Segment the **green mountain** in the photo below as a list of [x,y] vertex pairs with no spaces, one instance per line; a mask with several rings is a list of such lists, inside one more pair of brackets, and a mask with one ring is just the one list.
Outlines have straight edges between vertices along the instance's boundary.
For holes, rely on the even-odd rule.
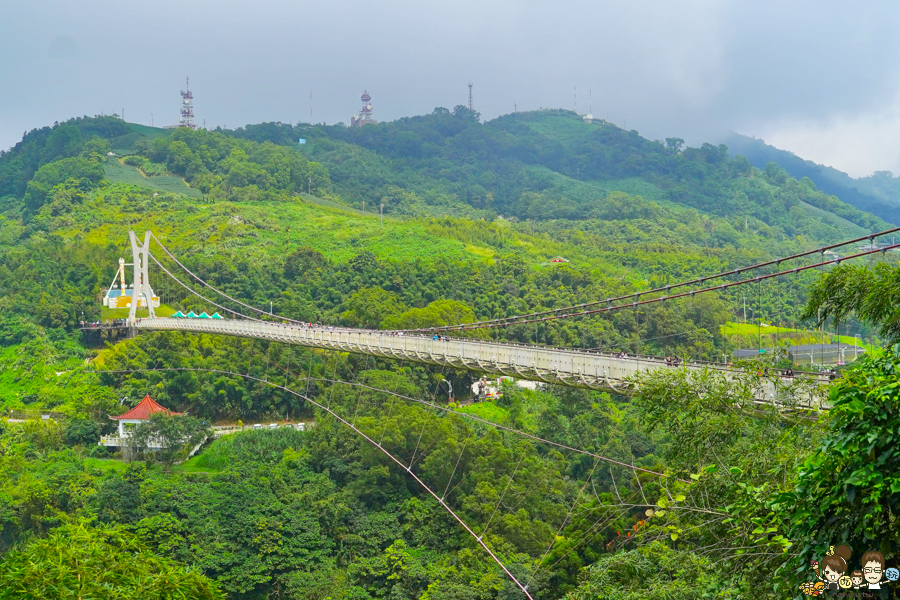
[[[328,405],[409,465],[462,516],[538,598],[595,597],[604,572],[582,570],[611,556],[645,526],[646,507],[684,502],[691,490],[634,467],[711,481],[707,506],[738,506],[735,518],[774,513],[729,486],[736,477],[766,499],[791,488],[794,467],[818,438],[805,421],[787,431],[776,418],[747,419],[728,391],[711,411],[696,404],[710,392],[673,394],[668,407],[574,389],[524,390],[507,386],[500,401],[460,407],[481,423],[403,402],[382,390],[447,404],[446,380],[463,400],[473,374],[248,340],[160,332],[88,349],[78,331],[79,322],[121,317],[99,303],[127,247],[127,228],[150,229],[196,274],[250,305],[306,321],[375,328],[443,325],[573,305],[713,273],[888,227],[885,222],[773,167],[761,170],[719,145],[685,149],[680,139],[653,142],[604,122],[587,123],[566,110],[516,114],[483,123],[464,107],[362,128],[267,123],[230,131],[157,130],[104,117],[76,119],[29,133],[0,160],[0,412],[53,410],[53,420],[0,421],[0,581],[5,585],[74,586],[72,564],[100,582],[104,566],[89,557],[111,556],[117,573],[134,557],[159,571],[151,584],[228,598],[481,599],[522,598],[507,576],[439,504],[378,450],[298,396],[261,382],[283,385]],[[746,305],[751,320],[795,325],[812,272],[792,278],[589,318],[522,325],[481,334],[511,341],[715,359],[732,349],[718,331]],[[122,463],[96,444],[118,415],[148,393],[165,407],[211,422],[317,420],[313,430],[249,431],[220,439],[174,470]],[[659,598],[680,594],[669,577],[687,563],[697,584],[729,598],[761,588],[774,564],[746,563],[747,555],[708,558],[696,552],[759,524],[704,523],[672,508],[641,530],[678,546],[654,546],[628,557],[629,565],[658,575]],[[166,308],[185,312],[219,311],[152,268],[151,279]],[[614,465],[488,427],[485,421],[614,458]],[[716,453],[735,468],[694,472]],[[121,594],[140,594],[137,578],[115,582]],[[670,431],[655,428],[669,409],[680,414]],[[757,543],[749,532],[732,545],[739,549]],[[701,460],[696,440],[715,445]],[[726,558],[747,568],[717,570]],[[369,385],[369,389],[331,383],[334,379]],[[60,581],[39,579],[52,566]],[[777,543],[766,560],[783,560]],[[685,390],[674,378],[662,388]],[[155,250],[170,271],[178,267]]]
[[[644,218],[656,221],[681,218],[692,209],[740,228],[748,220],[780,229],[788,235],[808,234],[828,236],[827,227],[848,227],[847,221],[862,228],[878,227],[882,222],[816,190],[815,186],[790,181],[784,172],[756,173],[745,159],[728,159],[726,147],[706,144],[699,148],[683,148],[681,140],[670,139],[666,144],[650,141],[601,120],[589,124],[567,110],[507,115],[483,124],[460,106],[453,112],[438,108],[433,114],[362,128],[307,126],[290,127],[282,124],[250,126],[232,133],[242,138],[288,145],[300,137],[308,140],[299,151],[329,168],[336,193],[353,206],[361,208],[364,201],[384,203],[386,210],[403,214],[441,214],[467,208],[527,220],[630,220]],[[628,194],[624,205],[613,192]],[[814,209],[824,210],[838,219],[823,215]]]
[[[773,164],[760,171],[742,157],[730,158],[724,145],[685,149],[680,139],[654,142],[605,122],[587,123],[567,110],[518,113],[484,123],[464,108],[436,109],[432,114],[359,128],[268,123],[230,131],[159,130],[104,117],[82,118],[31,132],[0,159],[0,287],[7,305],[6,318],[71,332],[79,320],[102,317],[97,299],[125,248],[126,227],[152,227],[182,257],[231,294],[261,307],[274,302],[288,317],[374,327],[444,300],[459,303],[455,314],[483,320],[578,303],[712,273],[889,227],[884,221],[820,191],[807,179],[798,181]],[[520,326],[491,333],[505,339],[717,357],[727,344],[716,332],[746,302],[735,289],[715,298],[721,307],[712,321],[696,316],[683,303],[586,321]],[[797,287],[775,282],[761,287],[749,311],[752,317],[794,326],[801,301]],[[206,310],[163,279],[159,289],[171,289],[173,307]],[[570,261],[560,266],[548,262],[558,255]],[[382,228],[376,216],[382,205],[386,221]]]
[[855,179],[839,170],[803,159],[790,152],[778,149],[767,144],[762,140],[733,133],[724,140],[731,154],[745,156],[756,168],[765,169],[768,162],[774,162],[792,177],[798,179],[808,178],[823,192],[837,196],[843,201],[860,209],[878,216],[888,222],[896,225],[900,224],[900,179],[885,171],[876,172],[869,177]]

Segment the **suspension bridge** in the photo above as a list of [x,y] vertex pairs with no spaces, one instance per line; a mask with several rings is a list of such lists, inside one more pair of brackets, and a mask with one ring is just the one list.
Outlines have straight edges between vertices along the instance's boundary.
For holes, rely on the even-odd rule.
[[[731,378],[746,377],[745,372],[725,364],[695,361],[674,363],[656,357],[608,354],[577,349],[518,344],[438,335],[438,331],[461,331],[577,317],[639,306],[750,283],[874,253],[868,250],[851,256],[672,295],[673,288],[699,284],[791,260],[862,240],[900,230],[899,228],[864,238],[709,277],[601,301],[494,320],[424,330],[380,331],[316,325],[266,313],[225,294],[189,270],[147,230],[141,244],[133,232],[129,232],[133,256],[134,282],[128,305],[128,318],[111,326],[131,334],[143,331],[172,331],[240,337],[416,362],[550,383],[628,394],[634,391],[634,376],[649,371],[675,368],[698,374],[712,370]],[[407,464],[348,420],[330,407],[286,387],[242,373],[228,372],[232,375],[256,380],[305,399],[349,428],[407,473],[469,533],[527,598],[534,600],[528,588],[553,546],[552,542],[524,582],[515,576],[480,535],[448,503],[445,490],[441,495],[412,470],[416,455]],[[156,317],[154,306],[156,298],[150,285],[150,261],[181,286],[207,303],[239,319],[196,319]],[[822,408],[827,380],[817,374],[803,373],[796,378],[760,377],[752,385],[755,402]],[[256,313],[259,318],[248,316],[200,294],[177,277],[148,251],[152,237],[169,257],[194,280],[226,300]],[[592,456],[595,465],[602,461],[665,479],[671,476],[622,463],[608,457],[566,446],[416,398],[406,398],[499,428],[551,446]],[[600,519],[585,535],[579,544],[603,531]],[[147,308],[148,317],[137,318],[138,306]],[[896,244],[875,250],[883,252],[900,246]],[[571,509],[559,529],[561,533],[571,515]],[[126,292],[122,270],[122,294]]]
[[[455,368],[540,382],[628,394],[633,392],[633,377],[647,370],[680,368],[695,372],[711,369],[729,375],[734,370],[716,363],[689,362],[674,366],[657,357],[603,354],[572,349],[540,347],[469,339],[450,338],[434,339],[426,335],[399,335],[385,332],[324,327],[315,327],[258,321],[163,318],[137,319],[133,327],[138,331],[177,331],[243,337]],[[824,398],[820,390],[806,386],[801,392],[794,379],[759,378],[754,395],[758,403],[777,403],[809,408],[820,408]],[[806,375],[821,383],[826,383],[828,379],[815,375]]]
[[[853,255],[716,285],[708,285],[713,280],[792,260],[838,247],[895,231],[890,231],[711,276],[596,302],[495,320],[426,329],[402,331],[380,331],[309,324],[267,313],[229,296],[202,279],[179,261],[150,231],[146,231],[142,244],[132,230],[130,237],[133,258],[134,282],[128,317],[120,326],[131,332],[150,331],[176,331],[250,338],[414,362],[540,382],[627,394],[633,393],[635,376],[648,371],[677,368],[693,373],[713,371],[733,378],[746,373],[727,364],[699,361],[668,361],[659,357],[607,353],[571,348],[562,348],[512,343],[438,335],[438,332],[463,331],[579,317],[675,299],[760,281],[894,248],[900,244],[861,252]],[[817,373],[797,373],[790,377],[760,377],[754,385],[754,398],[757,403],[820,409],[825,401],[827,377]],[[156,316],[149,269],[151,261],[191,294],[239,319],[189,319]],[[150,253],[150,240],[155,240],[165,254],[192,278],[228,301],[257,313],[259,318],[246,315],[204,296],[182,281]],[[691,284],[708,284],[702,289],[676,293],[671,290]],[[137,318],[138,305],[148,308],[148,317]]]

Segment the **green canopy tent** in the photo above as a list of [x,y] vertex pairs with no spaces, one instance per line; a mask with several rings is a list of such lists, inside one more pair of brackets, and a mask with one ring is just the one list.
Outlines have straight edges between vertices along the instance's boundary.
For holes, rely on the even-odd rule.
[[211,317],[213,319],[222,319],[224,318],[217,313],[219,312],[215,312]]
[[193,311],[191,311],[187,314],[187,318],[198,318],[198,314],[197,316]]
[[184,318],[185,316],[180,310],[170,316],[172,316],[174,318]]
[[210,315],[208,315],[205,311],[199,315],[198,318],[207,319],[211,318]]

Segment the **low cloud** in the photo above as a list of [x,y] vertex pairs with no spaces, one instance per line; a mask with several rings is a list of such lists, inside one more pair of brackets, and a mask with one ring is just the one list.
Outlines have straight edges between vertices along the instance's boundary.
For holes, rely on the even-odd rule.
[[[16,143],[22,131],[79,115],[124,111],[129,121],[160,125],[176,123],[184,78],[190,74],[198,123],[233,127],[266,120],[348,122],[363,89],[370,91],[377,120],[390,120],[467,102],[467,82],[474,81],[475,106],[486,119],[517,110],[575,107],[574,89],[577,85],[579,112],[587,112],[591,90],[594,114],[655,139],[677,135],[696,145],[732,130],[766,138],[800,154],[857,173],[895,167],[897,150],[884,128],[896,104],[895,73],[900,72],[900,5],[863,6],[827,1],[730,3],[724,0],[637,0],[626,3],[610,0],[504,0],[443,3],[385,0],[367,9],[355,1],[260,0],[251,4],[234,0],[159,0],[153,3],[123,3],[112,0],[31,0],[0,7],[0,81],[8,92],[0,100],[0,149]],[[877,133],[877,151],[869,151],[864,141]]]
[[854,177],[865,177],[876,171],[890,171],[900,175],[900,94],[892,102],[869,111],[853,114],[839,114],[816,120],[776,122],[761,132],[761,137],[768,143],[779,148],[787,149],[806,159],[842,170]]

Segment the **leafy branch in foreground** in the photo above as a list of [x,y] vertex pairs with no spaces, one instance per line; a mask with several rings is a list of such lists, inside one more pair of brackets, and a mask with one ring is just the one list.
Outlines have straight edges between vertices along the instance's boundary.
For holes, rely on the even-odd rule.
[[758,386],[766,380],[749,373],[729,375],[710,370],[698,373],[682,369],[667,369],[641,375],[633,402],[641,415],[641,421],[650,432],[665,441],[665,461],[680,474],[688,474],[695,483],[673,487],[675,495],[659,500],[644,539],[661,541],[667,538],[677,550],[687,550],[712,562],[723,574],[734,568],[729,586],[751,586],[762,597],[780,597],[784,587],[771,579],[772,572],[784,566],[791,555],[792,542],[788,534],[787,519],[773,507],[773,498],[792,490],[799,464],[809,455],[820,436],[819,422],[787,417],[774,406],[760,406],[754,403]]
[[841,321],[852,313],[860,320],[878,327],[880,335],[887,340],[894,341],[900,340],[900,266],[879,263],[873,266],[849,265],[840,265],[819,279],[811,288],[809,298],[801,317],[805,319],[815,319],[819,324],[823,324],[830,318]]
[[784,493],[774,505],[790,519],[791,535],[800,551],[793,564],[798,574],[807,571],[810,559],[822,555],[829,545],[844,543],[861,553],[864,549],[878,549],[889,559],[897,560],[900,549],[900,417],[900,343],[887,350],[859,360],[832,388],[828,432],[815,452],[805,460],[799,470],[795,488]]

